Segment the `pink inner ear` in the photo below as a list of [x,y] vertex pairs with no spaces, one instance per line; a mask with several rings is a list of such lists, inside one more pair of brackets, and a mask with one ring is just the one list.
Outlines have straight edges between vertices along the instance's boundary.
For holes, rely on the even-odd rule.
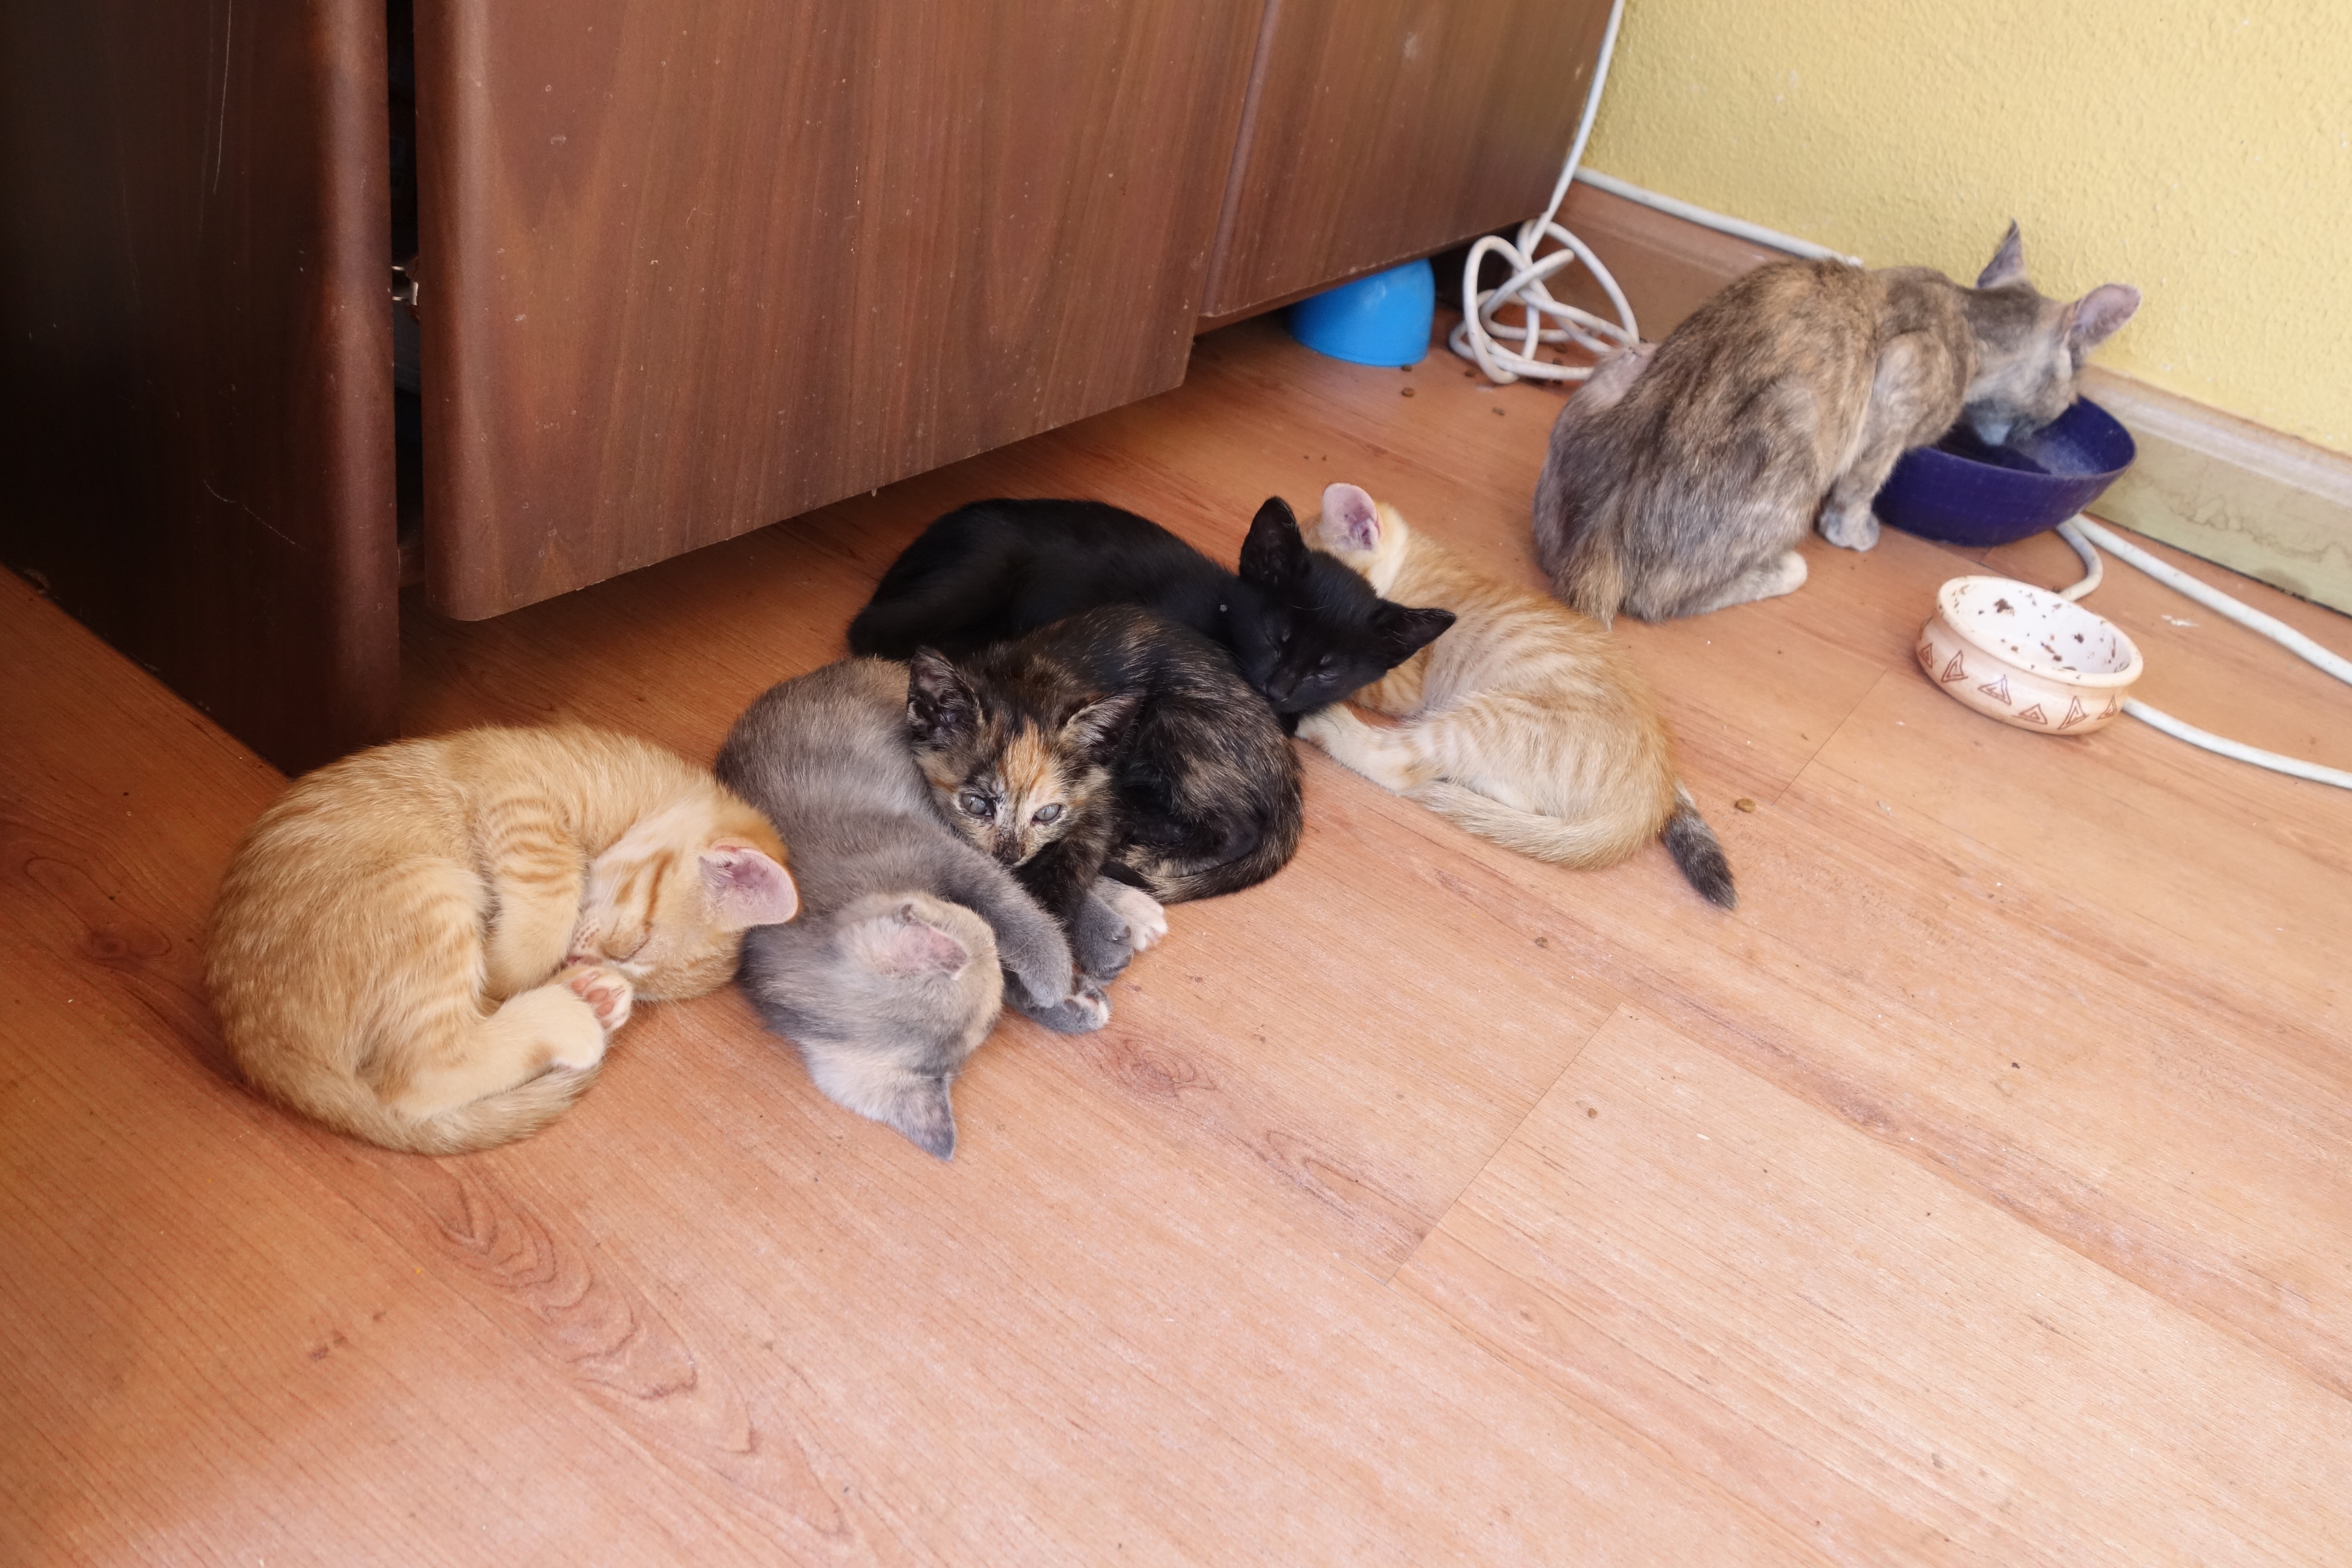
[[1323,497],[1323,518],[1337,524],[1341,537],[1353,549],[1370,551],[1379,543],[1380,528],[1376,505],[1367,491],[1352,484],[1336,483],[1328,487]]
[[884,965],[898,973],[918,973],[931,971],[950,974],[962,968],[971,956],[963,945],[952,937],[925,923],[895,923],[882,948]]
[[797,913],[799,903],[796,889],[786,868],[762,852],[748,846],[722,842],[709,847],[699,858],[705,884],[719,924],[730,930],[788,921]]

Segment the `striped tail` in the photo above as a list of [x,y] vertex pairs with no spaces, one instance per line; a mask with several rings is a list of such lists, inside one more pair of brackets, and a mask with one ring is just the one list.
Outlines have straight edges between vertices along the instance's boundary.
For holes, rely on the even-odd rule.
[[1668,851],[1690,884],[1706,900],[1725,909],[1737,908],[1737,895],[1732,873],[1718,839],[1698,812],[1695,801],[1679,781],[1675,787],[1676,809],[1662,834]]

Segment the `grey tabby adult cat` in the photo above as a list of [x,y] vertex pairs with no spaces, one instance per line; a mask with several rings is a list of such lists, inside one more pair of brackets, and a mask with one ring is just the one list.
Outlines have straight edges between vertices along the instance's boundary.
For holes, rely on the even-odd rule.
[[802,902],[797,922],[754,929],[745,939],[740,979],[771,1026],[797,1044],[818,1087],[844,1107],[891,1126],[936,1156],[951,1156],[956,1134],[949,1090],[957,1073],[993,1025],[1003,998],[1064,1033],[1097,1029],[1109,1016],[1099,984],[1123,968],[1133,945],[1165,931],[1157,905],[1133,889],[1106,888],[1126,914],[1096,899],[1076,927],[1079,965],[1062,931],[1005,870],[941,821],[908,746],[907,666],[861,658],[829,666],[770,689],[737,721],[718,756],[717,773],[787,835]]
[[1533,523],[1538,556],[1564,601],[1605,623],[1622,607],[1646,620],[1691,615],[1794,591],[1807,575],[1797,544],[1814,522],[1831,543],[1860,551],[1874,546],[1880,531],[1870,503],[1904,450],[1937,441],[1962,417],[1994,446],[2054,420],[2074,402],[2085,356],[2131,318],[2141,297],[2129,286],[2108,283],[2069,303],[2044,299],[2028,281],[2015,224],[1971,289],[1924,267],[1868,271],[1834,261],[1790,260],[1757,268],[1726,288],[1655,347],[1640,346],[1608,359],[1559,415],[1536,495]]

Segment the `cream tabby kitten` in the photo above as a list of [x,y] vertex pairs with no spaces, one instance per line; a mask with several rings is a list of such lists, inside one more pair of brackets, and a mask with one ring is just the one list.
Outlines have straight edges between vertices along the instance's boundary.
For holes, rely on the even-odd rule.
[[479,1149],[528,1134],[559,1115],[589,1084],[635,999],[659,1000],[707,993],[731,978],[746,929],[792,919],[799,902],[778,837],[763,817],[698,767],[633,738],[576,726],[541,730],[483,729],[390,744],[341,760],[298,781],[246,835],[223,881],[207,941],[207,984],[231,1054],[256,1088],[347,1134],[392,1148],[435,1153]]
[[1452,628],[1351,700],[1403,722],[1375,728],[1339,704],[1310,714],[1297,731],[1351,770],[1423,803],[1466,829],[1529,856],[1584,868],[1612,865],[1662,835],[1677,866],[1701,895],[1727,909],[1737,902],[1731,873],[1716,837],[1675,775],[1667,731],[1624,650],[1595,623],[1553,600],[1486,579],[1412,531],[1399,514],[1354,485],[1330,485],[1309,541],[1360,572],[1380,596],[1454,611]]

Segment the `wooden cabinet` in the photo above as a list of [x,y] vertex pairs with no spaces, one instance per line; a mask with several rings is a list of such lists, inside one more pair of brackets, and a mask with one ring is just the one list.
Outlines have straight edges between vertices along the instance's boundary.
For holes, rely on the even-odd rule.
[[[1606,5],[1588,0],[414,0],[423,422],[422,610],[483,617],[610,576],[1177,384],[1196,330],[1531,215],[1547,195],[1580,104]],[[16,490],[0,510],[0,554],[279,765],[299,769],[391,731],[398,667],[384,0],[14,0],[0,8],[0,453]]]
[[0,5],[0,557],[279,766],[304,768],[390,732],[396,693],[398,564],[394,540],[384,33],[382,0],[140,5],[129,0],[7,0]]
[[421,0],[417,13],[426,583],[435,607],[459,617],[490,616],[1173,386],[1181,380],[1259,19],[1257,0],[876,0],[814,5],[749,0]]
[[1223,209],[1203,316],[1209,324],[1237,319],[1538,216],[1555,184],[1582,109],[1610,9],[1606,0],[1267,0],[1249,95]]

